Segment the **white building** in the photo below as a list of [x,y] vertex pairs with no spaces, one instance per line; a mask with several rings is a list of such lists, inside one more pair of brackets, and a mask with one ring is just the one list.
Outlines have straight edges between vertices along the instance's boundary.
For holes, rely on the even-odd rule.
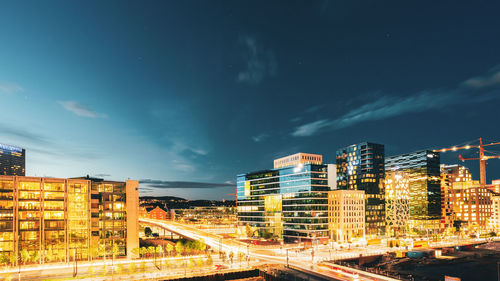
[[334,190],[329,192],[328,199],[329,236],[331,241],[336,241],[341,243],[351,241],[358,238],[365,238],[365,195],[363,190]]

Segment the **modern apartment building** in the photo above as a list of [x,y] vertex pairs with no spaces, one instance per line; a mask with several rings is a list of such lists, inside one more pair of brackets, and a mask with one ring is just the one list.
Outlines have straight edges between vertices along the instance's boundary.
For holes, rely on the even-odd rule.
[[0,175],[4,175],[23,176],[25,175],[25,149],[17,147],[4,144],[0,144]]
[[345,190],[363,190],[365,193],[366,231],[366,235],[370,237],[379,237],[385,235],[385,208],[384,181],[385,177],[384,160],[384,145],[367,142],[351,145],[340,149],[336,151],[337,173],[337,188]]
[[385,158],[385,171],[399,171],[408,174],[409,178],[409,202],[411,226],[416,229],[428,230],[430,227],[433,232],[439,230],[439,223],[441,216],[441,189],[440,166],[440,157],[439,153],[428,150],[419,151]]
[[[327,165],[318,162],[320,155],[298,153],[290,156],[286,159],[281,158],[276,164],[278,168],[243,174],[237,176],[237,205],[238,221],[240,225],[248,225],[256,229],[260,236],[282,238],[286,241],[321,241],[325,243],[328,239],[328,190],[329,192]],[[305,160],[302,156],[312,157]]]
[[330,241],[334,241],[342,243],[347,242],[351,242],[355,239],[365,238],[365,204],[364,191],[360,190],[334,190],[329,192],[328,196],[329,228],[329,233]]
[[468,182],[472,182],[472,177],[469,171],[466,167],[459,165],[452,165],[440,164],[441,174],[441,217],[440,226],[441,230],[445,230],[447,228],[454,227],[455,217],[453,198],[453,185],[455,182],[462,183]]
[[0,253],[15,263],[21,253],[28,254],[32,263],[60,262],[68,262],[74,260],[86,260],[99,256],[98,252],[111,257],[114,248],[118,250],[118,255],[123,256],[130,252],[132,248],[138,247],[138,223],[137,219],[138,197],[138,181],[116,182],[109,182],[86,178],[66,179],[14,176],[0,176]]
[[454,182],[452,186],[452,192],[451,190],[449,201],[451,201],[453,205],[453,212],[455,221],[466,223],[468,226],[468,232],[485,231],[491,218],[492,212],[492,192],[487,189],[488,188],[481,187],[478,181],[468,181],[466,182]]

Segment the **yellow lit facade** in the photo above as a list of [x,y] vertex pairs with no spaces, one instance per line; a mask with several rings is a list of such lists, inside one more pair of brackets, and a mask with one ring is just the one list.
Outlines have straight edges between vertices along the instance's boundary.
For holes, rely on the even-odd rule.
[[497,233],[500,232],[500,195],[495,195],[491,197],[492,201],[492,211],[491,216],[489,222],[489,229]]
[[406,232],[410,218],[410,214],[409,199],[410,195],[409,186],[409,177],[407,173],[402,172],[386,171],[385,186],[385,197],[386,205],[385,203],[386,212],[385,210],[386,220],[386,228],[387,236],[392,237],[398,236]]
[[361,190],[335,190],[328,193],[328,209],[329,213],[328,217],[329,225],[329,235],[331,241],[344,242],[352,242],[354,239],[365,238],[365,192]]
[[[91,258],[91,249],[96,248],[109,237],[101,238],[107,229],[98,227],[105,221],[107,207],[110,203],[119,210],[124,210],[121,217],[113,214],[113,229],[126,236],[126,224],[125,199],[118,203],[94,200],[93,185],[92,181],[84,178],[74,179],[65,179],[13,176],[0,176],[0,255],[14,265],[22,254],[29,254],[29,263],[66,262],[74,260],[87,260]],[[122,244],[116,243],[123,246],[119,254],[125,256],[125,239]],[[119,220],[120,224],[114,225],[115,221]],[[125,189],[125,183],[121,183]],[[93,257],[97,257],[94,253]]]

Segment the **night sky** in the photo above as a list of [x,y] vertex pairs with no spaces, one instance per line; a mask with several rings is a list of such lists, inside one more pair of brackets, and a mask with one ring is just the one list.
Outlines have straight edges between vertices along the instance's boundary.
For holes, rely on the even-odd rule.
[[[1,1],[0,7],[0,142],[27,148],[27,176],[75,177],[88,174],[114,180],[141,179],[141,195],[168,195],[196,199],[233,198],[236,174],[272,168],[272,159],[297,152],[322,153],[328,163],[334,163],[336,148],[363,141],[383,143],[388,156],[423,149],[441,148],[469,142],[481,136],[488,141],[500,141],[500,1],[175,1]],[[500,178],[500,159],[493,159],[487,166],[488,180]],[[441,162],[455,164],[459,154],[474,157],[474,151],[443,153]],[[477,162],[468,162],[474,178],[479,179]],[[500,151],[499,145],[488,149]]]

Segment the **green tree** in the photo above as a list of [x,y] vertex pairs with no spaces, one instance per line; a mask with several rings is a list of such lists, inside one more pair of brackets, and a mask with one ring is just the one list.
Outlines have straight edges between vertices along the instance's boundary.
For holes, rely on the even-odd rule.
[[254,232],[251,226],[247,224],[246,226],[245,224],[245,228],[246,236],[250,238],[251,237],[253,237],[253,232]]
[[175,246],[175,249],[178,254],[183,254],[185,248],[182,242],[182,241],[179,240],[179,242],[178,240]]
[[31,256],[29,252],[25,249],[24,249],[20,251],[21,262],[22,260],[23,264],[25,264],[30,260]]
[[155,247],[154,246],[150,246],[147,248],[147,252],[150,256],[150,257],[154,255],[155,251]]
[[3,252],[0,255],[0,264],[4,265],[5,264],[9,263],[9,257],[7,253]]
[[163,253],[163,247],[160,245],[158,245],[155,249],[156,254],[160,254]]
[[152,235],[152,231],[150,227],[145,227],[144,232],[144,233],[146,237],[150,237]]
[[140,248],[136,247],[137,248],[133,248],[131,251],[133,255],[134,254],[135,256],[139,256],[140,254]]
[[229,255],[229,259],[231,264],[233,264],[234,257],[234,253],[232,252],[230,252]]
[[145,247],[141,247],[140,250],[140,254],[142,258],[144,258],[148,252],[148,249]]
[[36,263],[39,262],[40,258],[40,253],[39,251],[35,251],[32,256],[31,258],[32,262]]
[[174,246],[172,244],[168,243],[166,246],[166,249],[169,254],[170,256],[173,250],[174,250]]

